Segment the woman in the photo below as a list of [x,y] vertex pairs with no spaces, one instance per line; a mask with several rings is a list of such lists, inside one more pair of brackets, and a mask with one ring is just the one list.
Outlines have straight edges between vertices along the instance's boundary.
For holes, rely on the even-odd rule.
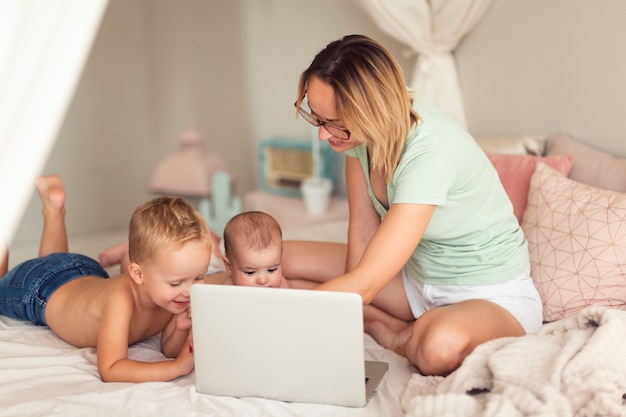
[[333,42],[319,52],[300,78],[296,107],[299,115],[319,129],[318,139],[329,142],[332,150],[346,154],[345,174],[349,208],[348,244],[305,242],[285,242],[283,264],[285,276],[296,279],[311,279],[322,283],[316,289],[360,293],[366,306],[370,304],[389,314],[378,314],[376,309],[365,309],[366,329],[380,344],[405,356],[415,364],[423,374],[445,375],[455,370],[477,345],[498,337],[517,336],[536,331],[542,323],[541,301],[530,277],[527,243],[495,170],[471,136],[437,109],[408,90],[398,63],[382,45],[364,36],[352,35]]

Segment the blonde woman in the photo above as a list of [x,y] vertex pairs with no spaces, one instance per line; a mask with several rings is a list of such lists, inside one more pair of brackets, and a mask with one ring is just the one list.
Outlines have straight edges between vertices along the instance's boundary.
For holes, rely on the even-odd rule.
[[445,375],[455,370],[477,345],[498,337],[517,336],[536,331],[542,323],[541,301],[530,277],[527,243],[496,172],[484,153],[469,134],[436,108],[407,89],[400,67],[390,53],[378,42],[361,35],[351,35],[333,42],[320,51],[300,78],[295,106],[299,116],[319,128],[318,139],[327,142],[334,151],[345,154],[345,175],[350,215],[347,245],[315,242],[284,242],[283,272],[287,278],[310,279],[321,283],[316,289],[359,293],[366,305],[374,305],[387,314],[366,314],[366,329],[381,345],[407,357],[424,374]]

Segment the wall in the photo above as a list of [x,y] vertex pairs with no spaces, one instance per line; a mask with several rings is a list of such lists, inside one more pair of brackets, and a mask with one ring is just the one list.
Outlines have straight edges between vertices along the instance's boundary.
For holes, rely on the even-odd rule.
[[626,3],[622,0],[494,0],[484,18],[471,34],[467,36],[458,48],[456,55],[468,118],[469,129],[476,135],[495,135],[529,133],[552,134],[564,130],[575,138],[599,148],[626,157],[626,118],[623,113],[626,107]]

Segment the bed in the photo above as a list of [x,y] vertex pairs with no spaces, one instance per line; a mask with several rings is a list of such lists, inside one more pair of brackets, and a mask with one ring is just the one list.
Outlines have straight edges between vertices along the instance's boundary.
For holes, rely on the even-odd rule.
[[[414,370],[407,360],[378,346],[369,336],[365,335],[366,358],[389,362],[389,369],[377,392],[366,407],[357,409],[333,406],[291,403],[251,398],[239,399],[198,394],[194,387],[195,373],[170,382],[154,383],[102,383],[97,372],[95,349],[78,349],[60,340],[46,328],[0,316],[0,368],[2,372],[0,396],[0,416],[63,416],[74,415],[97,416],[244,416],[391,416],[403,414],[400,403],[400,396]],[[158,338],[154,337],[129,348],[129,356],[134,359],[148,361],[161,359]]]
[[[375,394],[366,407],[358,408],[282,402],[253,398],[239,399],[198,394],[195,389],[195,373],[165,383],[102,383],[97,372],[95,348],[78,349],[60,340],[49,329],[0,315],[0,416],[65,416],[69,415],[110,416],[132,415],[137,416],[365,416],[398,416],[403,414],[400,399],[408,381],[415,369],[409,361],[381,347],[369,335],[364,334],[365,358],[389,363],[389,369]],[[346,220],[336,220],[310,226],[298,227],[285,231],[285,238],[341,241],[345,239]],[[70,240],[71,249],[95,256],[100,250],[125,238],[124,231],[93,237],[80,237]],[[162,360],[158,336],[129,347],[129,357],[144,361]],[[11,254],[15,262],[33,253],[37,248],[17,247]],[[110,273],[118,272],[113,268]]]
[[[77,349],[61,341],[46,328],[0,316],[0,416],[110,415],[279,416],[581,416],[626,416],[626,356],[621,352],[626,343],[626,186],[626,161],[598,151],[563,134],[549,139],[532,137],[482,142],[510,197],[528,241],[533,277],[542,297],[546,323],[538,333],[518,338],[502,338],[483,344],[472,353],[457,371],[445,378],[421,376],[407,360],[380,346],[368,335],[364,334],[365,358],[388,362],[389,368],[377,392],[365,408],[355,408],[282,402],[252,398],[238,399],[197,394],[194,385],[195,373],[166,383],[103,383],[97,375],[95,349]],[[344,240],[347,223],[344,219],[285,231],[285,239]],[[71,240],[72,247],[93,256],[101,249],[124,238],[122,232],[95,239]],[[130,358],[148,361],[162,359],[155,337],[130,347]]]

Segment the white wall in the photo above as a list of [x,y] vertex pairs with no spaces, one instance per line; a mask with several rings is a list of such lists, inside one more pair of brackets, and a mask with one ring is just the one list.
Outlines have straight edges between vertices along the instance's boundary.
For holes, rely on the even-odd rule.
[[467,36],[459,47],[456,55],[468,118],[469,129],[477,135],[494,135],[528,133],[554,134],[559,131],[565,131],[575,138],[596,147],[626,157],[626,22],[626,0],[494,0],[484,18],[473,32]]

